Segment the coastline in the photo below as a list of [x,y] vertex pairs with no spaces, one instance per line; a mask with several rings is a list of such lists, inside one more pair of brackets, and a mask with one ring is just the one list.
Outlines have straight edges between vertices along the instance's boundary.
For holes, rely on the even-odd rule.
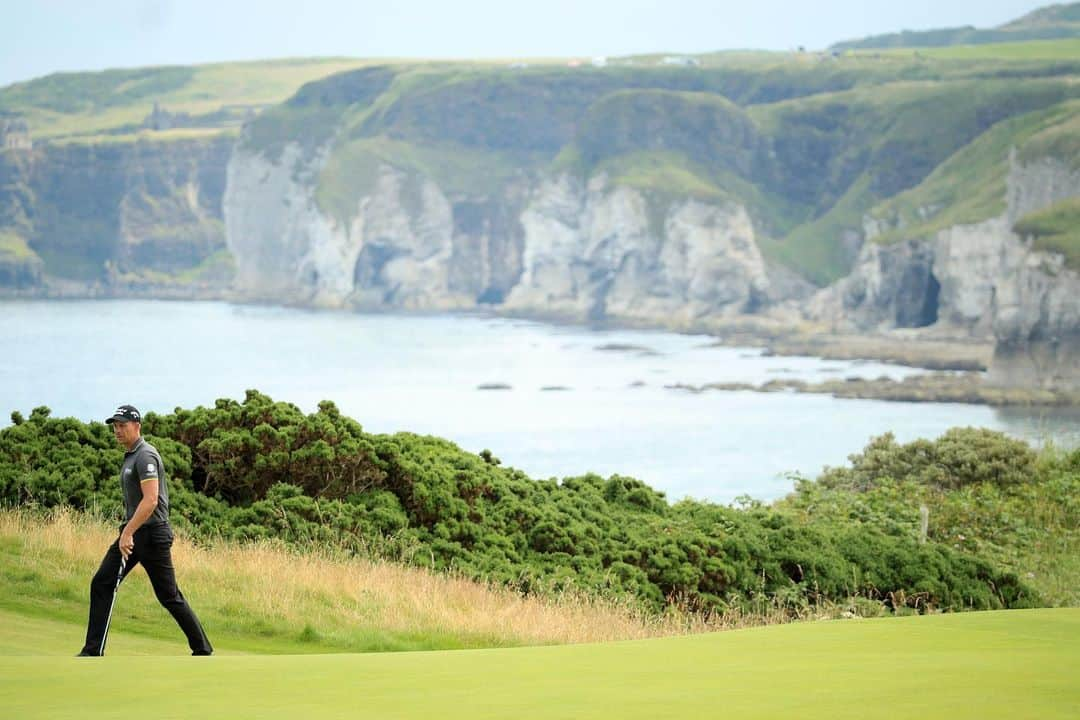
[[[937,372],[896,381],[887,378],[831,380],[819,384],[793,380],[774,380],[758,385],[720,382],[694,386],[677,383],[668,388],[692,392],[721,391],[790,392],[829,394],[835,397],[915,402],[951,402],[997,406],[1080,406],[1080,393],[1032,388],[1006,388],[987,385],[983,376],[993,352],[992,342],[963,338],[928,338],[912,332],[898,333],[844,334],[820,331],[813,326],[780,321],[767,316],[743,316],[721,319],[705,319],[693,323],[614,317],[598,323],[548,312],[503,311],[493,306],[451,310],[394,308],[392,312],[412,315],[455,314],[506,318],[600,330],[611,329],[657,330],[709,337],[711,346],[760,348],[764,356],[807,356],[846,361],[874,361],[920,368]],[[228,288],[184,285],[129,285],[123,288],[64,281],[51,281],[47,287],[21,290],[6,288],[0,291],[0,300],[117,300],[216,301],[240,305],[273,306],[342,312],[361,311],[346,305],[333,307],[287,298],[271,299],[246,297]]]
[[1080,407],[1080,393],[1037,389],[988,387],[977,372],[959,373],[934,373],[912,376],[900,380],[884,377],[875,379],[849,378],[814,383],[791,379],[776,379],[757,385],[750,383],[709,383],[698,385],[680,383],[665,385],[666,389],[696,393],[711,391],[747,391],[764,393],[791,392],[829,395],[836,398],[877,400],[914,403],[958,403],[999,407]]

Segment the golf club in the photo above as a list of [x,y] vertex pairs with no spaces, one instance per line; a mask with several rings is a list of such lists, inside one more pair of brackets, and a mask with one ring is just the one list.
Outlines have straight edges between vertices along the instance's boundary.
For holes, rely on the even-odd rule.
[[126,564],[126,558],[122,556],[117,576],[116,583],[105,626],[105,631],[103,636],[99,656],[105,656],[105,646],[112,615],[115,604],[119,586],[123,577]]

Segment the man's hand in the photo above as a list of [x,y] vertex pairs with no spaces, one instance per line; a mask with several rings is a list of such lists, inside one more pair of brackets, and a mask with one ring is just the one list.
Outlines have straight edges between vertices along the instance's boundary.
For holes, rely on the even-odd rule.
[[157,477],[151,477],[142,480],[140,485],[142,492],[142,497],[132,517],[122,530],[118,544],[123,557],[127,559],[131,553],[134,545],[134,532],[140,528],[153,513],[157,505],[159,492],[159,483]]
[[133,549],[134,543],[133,534],[125,529],[121,534],[118,543],[119,549],[124,559],[128,559]]

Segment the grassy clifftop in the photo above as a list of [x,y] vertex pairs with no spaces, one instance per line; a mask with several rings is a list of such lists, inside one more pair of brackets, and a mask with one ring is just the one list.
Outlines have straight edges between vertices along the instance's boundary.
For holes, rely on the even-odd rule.
[[171,113],[186,113],[195,127],[220,128],[239,125],[246,117],[247,109],[255,110],[287,100],[304,83],[367,64],[364,60],[329,58],[285,60],[114,70],[95,73],[58,73],[41,78],[0,88],[0,112],[17,113],[26,118],[35,140],[122,134],[136,131],[152,110],[155,102]]
[[[1027,165],[1046,159],[1061,162],[1075,170],[1080,162],[1080,102],[1071,100],[1010,118],[997,124],[949,157],[918,185],[877,205],[869,214],[882,224],[882,233],[876,241],[886,243],[911,238],[928,237],[940,230],[957,224],[971,224],[1000,216],[1006,209],[1006,182],[1012,161]],[[1024,225],[1023,233],[1043,237],[1063,234],[1065,225],[1051,233],[1044,222],[1035,221]],[[1055,243],[1046,247],[1060,251]],[[1056,210],[1043,219],[1058,215]]]
[[[647,193],[655,206],[689,197],[742,203],[749,209],[763,253],[821,286],[846,274],[867,213],[913,232],[928,232],[952,222],[975,222],[1001,211],[1009,152],[1018,148],[1020,161],[1050,156],[1080,163],[1076,103],[1080,97],[1078,39],[979,46],[976,54],[949,47],[927,52],[843,53],[721,53],[698,56],[688,65],[671,64],[658,55],[611,59],[604,68],[556,62],[376,62],[341,59],[278,61],[56,75],[0,89],[0,111],[26,117],[37,143],[131,147],[143,141],[190,141],[215,136],[276,161],[291,143],[309,160],[320,157],[311,179],[320,208],[346,225],[386,164],[414,179],[432,179],[455,201],[496,205],[515,182],[568,171],[585,179],[599,174]],[[142,127],[155,102],[164,110],[167,129],[150,131]],[[39,239],[24,232],[35,250]]]
[[1020,219],[1015,226],[1015,231],[1023,235],[1032,237],[1035,249],[1059,253],[1064,256],[1066,266],[1080,271],[1080,198],[1073,198],[1056,203],[1041,211],[1031,213]]
[[1038,9],[1008,23],[992,29],[977,29],[971,26],[891,33],[838,43],[832,47],[837,50],[890,48],[897,47],[918,47],[922,48],[1010,43],[1080,37],[1080,3],[1056,4]]
[[[327,150],[325,165],[315,179],[319,204],[341,222],[347,222],[385,164],[411,175],[433,179],[454,197],[491,199],[513,178],[570,171],[586,178],[602,172],[615,183],[633,186],[665,201],[686,197],[736,200],[750,208],[766,255],[822,285],[846,273],[852,259],[844,234],[861,232],[865,213],[921,185],[951,160],[954,172],[979,176],[982,189],[974,213],[999,206],[998,185],[983,183],[985,158],[978,152],[956,155],[973,143],[1005,149],[1022,143],[1024,123],[998,128],[999,123],[1051,109],[1080,95],[1075,82],[1080,64],[1061,60],[933,58],[909,55],[827,57],[820,54],[704,55],[697,66],[673,67],[654,59],[622,59],[603,67],[414,64],[366,68],[310,84],[289,101],[266,112],[249,125],[243,143],[273,158],[291,141],[310,156],[318,147]],[[973,203],[967,198],[944,198],[957,216],[971,216]]]

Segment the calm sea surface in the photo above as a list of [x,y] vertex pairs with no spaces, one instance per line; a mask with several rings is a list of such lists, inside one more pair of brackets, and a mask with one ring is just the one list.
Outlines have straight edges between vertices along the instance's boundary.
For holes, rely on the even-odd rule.
[[762,357],[756,349],[710,347],[711,338],[649,331],[601,331],[475,316],[368,315],[208,303],[137,301],[0,301],[0,426],[10,425],[9,412],[47,404],[55,415],[102,420],[118,403],[131,402],[145,412],[212,404],[219,397],[241,398],[250,387],[311,412],[320,399],[330,399],[371,432],[411,431],[447,437],[473,453],[489,447],[505,463],[537,477],[619,473],[638,477],[676,499],[687,496],[727,502],[742,494],[770,500],[791,490],[790,472],[813,476],[824,466],[841,464],[875,435],[892,430],[901,441],[935,437],[950,427],[971,425],[999,429],[1037,443],[1048,438],[1069,446],[1080,442],[1080,412],[997,410],[979,406],[842,400],[816,395],[711,392],[695,394],[664,388],[669,384],[726,381],[762,382],[773,378],[900,377],[920,371],[876,363],[853,363],[805,357]]

